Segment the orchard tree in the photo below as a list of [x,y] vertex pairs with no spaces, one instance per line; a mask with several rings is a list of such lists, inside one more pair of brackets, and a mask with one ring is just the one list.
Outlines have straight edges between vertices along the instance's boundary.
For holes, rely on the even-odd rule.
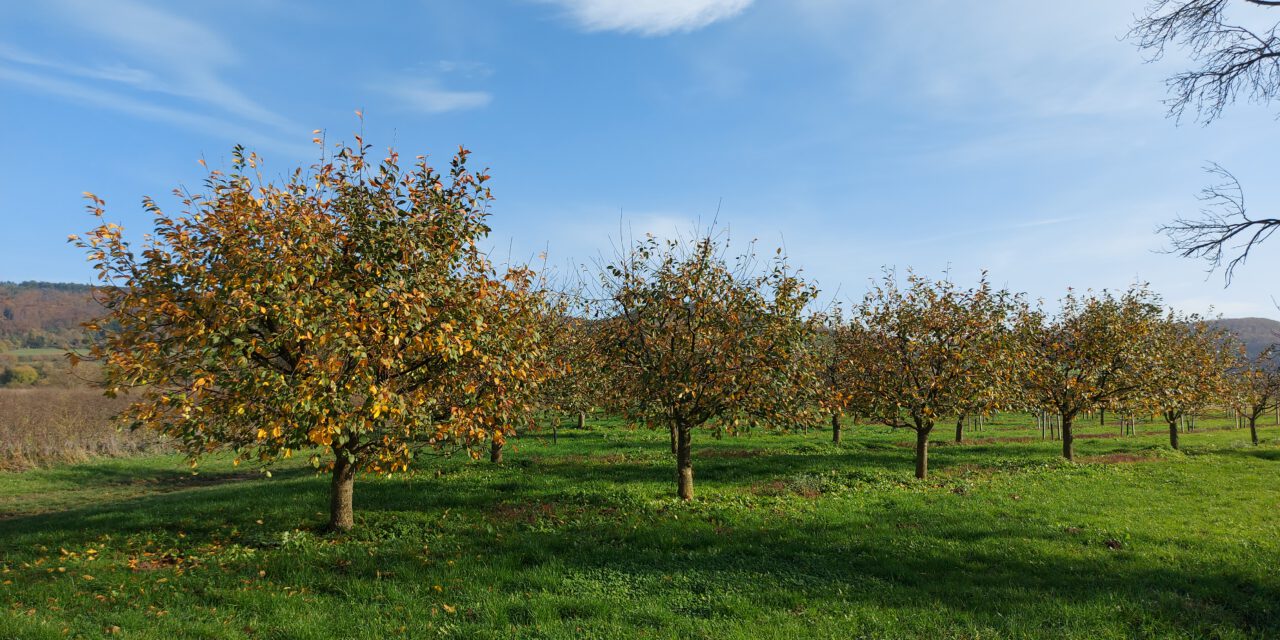
[[916,433],[916,478],[927,477],[929,437],[937,421],[978,407],[996,407],[1012,369],[1009,360],[1012,334],[1007,323],[1019,300],[1008,292],[994,290],[984,275],[976,287],[963,290],[950,281],[936,281],[909,273],[905,288],[900,288],[892,271],[863,298],[857,316],[861,337],[855,358],[860,395],[869,401],[868,409],[870,418],[896,428],[909,428]]
[[842,417],[851,414],[861,414],[867,401],[860,394],[863,388],[857,381],[858,370],[856,359],[862,331],[861,326],[847,322],[839,309],[835,308],[823,318],[823,322],[816,327],[807,350],[807,361],[803,366],[812,373],[814,401],[821,410],[829,416],[833,443],[840,444],[842,439]]
[[[338,147],[330,158],[290,173],[281,185],[263,180],[258,157],[236,147],[231,171],[210,171],[204,195],[175,191],[185,209],[179,216],[165,213],[149,198],[143,204],[154,217],[154,230],[136,250],[118,225],[104,222],[74,242],[86,251],[103,285],[96,290],[107,317],[88,328],[105,332],[89,356],[103,363],[108,395],[128,394],[134,399],[118,418],[134,426],[145,425],[176,438],[192,459],[223,447],[264,464],[299,453],[332,475],[329,527],[343,531],[353,527],[352,486],[357,471],[385,474],[408,470],[423,452],[468,449],[490,439],[501,442],[514,421],[528,415],[527,392],[542,376],[536,318],[543,305],[530,270],[516,267],[499,274],[479,246],[488,233],[489,176],[466,169],[467,150],[460,149],[444,176],[420,156],[407,168],[393,150],[378,161],[358,136],[355,148]],[[90,211],[101,220],[105,203],[91,194]]]
[[1155,324],[1146,341],[1145,348],[1150,359],[1140,377],[1139,404],[1163,417],[1169,427],[1170,447],[1179,449],[1178,422],[1196,413],[1225,392],[1225,377],[1237,350],[1230,334],[1223,329],[1216,329],[1197,316],[1183,317],[1170,311],[1165,318]]
[[1239,408],[1249,424],[1252,443],[1258,446],[1257,420],[1270,411],[1277,410],[1277,406],[1280,402],[1280,360],[1278,348],[1274,345],[1252,358],[1243,358],[1230,374],[1231,391],[1235,406]]
[[1161,317],[1162,311],[1157,299],[1144,287],[1136,286],[1117,297],[1106,291],[1082,296],[1070,292],[1060,301],[1058,313],[1051,317],[1041,309],[1027,310],[1018,320],[1020,370],[1027,405],[1056,412],[1061,418],[1061,436],[1064,458],[1074,459],[1073,423],[1081,413],[1100,409],[1139,392],[1151,363],[1151,356],[1146,346]]
[[616,405],[630,420],[670,429],[675,441],[678,496],[686,501],[693,497],[693,470],[691,441],[694,430],[704,426],[731,430],[744,423],[779,427],[795,423],[805,410],[793,385],[792,362],[800,355],[813,321],[804,311],[818,291],[789,268],[780,250],[764,268],[750,251],[734,259],[726,257],[729,241],[710,232],[690,240],[659,240],[652,236],[636,241],[598,274],[600,289],[592,310],[600,323],[601,354],[611,367]]
[[609,390],[605,363],[598,344],[601,332],[600,322],[568,313],[571,304],[567,301],[562,305],[566,311],[548,315],[545,319],[547,326],[543,333],[554,369],[552,375],[543,384],[540,396],[542,408],[558,415],[567,413],[576,416],[578,429],[584,427],[587,413],[604,404]]

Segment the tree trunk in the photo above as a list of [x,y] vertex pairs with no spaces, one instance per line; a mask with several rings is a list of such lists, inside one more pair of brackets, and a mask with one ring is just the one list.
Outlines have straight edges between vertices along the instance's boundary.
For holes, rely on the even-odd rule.
[[1177,420],[1168,420],[1170,440],[1171,447],[1176,450],[1179,448],[1179,438]]
[[683,500],[691,500],[693,496],[693,471],[691,455],[691,428],[684,426],[675,429],[678,441],[677,454],[677,471],[678,495]]
[[832,442],[837,445],[841,444],[841,439],[842,435],[841,431],[840,412],[833,412],[831,416]]
[[585,411],[578,411],[577,425],[578,429],[584,429],[585,427],[586,415]]
[[1061,435],[1063,456],[1070,461],[1074,461],[1074,441],[1072,429],[1072,418],[1065,415],[1061,417],[1061,424],[1060,431]]
[[957,418],[955,436],[955,443],[963,443],[963,431],[965,416],[961,416]]
[[1105,420],[1106,412],[1105,408],[1101,408],[1099,412],[1099,426],[1105,426]]
[[917,433],[915,478],[924,480],[927,476],[928,466],[928,453],[929,435],[932,428],[917,428]]
[[490,462],[496,464],[501,463],[503,458],[503,446],[495,440],[491,442],[490,453]]
[[678,454],[677,430],[674,424],[670,428],[670,446],[672,454]]
[[558,416],[552,426],[552,440],[553,444],[558,444],[558,427],[559,419]]
[[328,526],[329,530],[339,532],[346,532],[351,530],[354,524],[353,515],[353,488],[355,472],[355,465],[347,461],[343,454],[337,452],[331,480],[330,520]]
[[1249,423],[1250,433],[1253,445],[1256,446],[1259,444],[1257,432],[1256,422],[1257,418],[1254,414],[1249,417]]

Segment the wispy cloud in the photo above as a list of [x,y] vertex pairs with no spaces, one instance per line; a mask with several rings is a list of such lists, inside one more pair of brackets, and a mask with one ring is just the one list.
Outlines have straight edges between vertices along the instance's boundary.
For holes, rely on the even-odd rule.
[[0,81],[23,86],[40,92],[153,121],[165,123],[186,129],[203,133],[214,132],[232,139],[250,141],[269,149],[277,150],[298,157],[304,157],[314,152],[312,147],[280,140],[270,136],[265,136],[251,128],[224,119],[157,104],[74,82],[11,68],[0,66]]
[[492,100],[492,95],[484,91],[463,91],[443,89],[435,85],[434,81],[418,80],[408,84],[396,83],[380,86],[380,90],[397,101],[401,107],[428,114],[437,114],[486,107]]
[[107,65],[81,66],[48,59],[4,43],[0,42],[0,59],[12,63],[81,78],[119,83],[144,88],[155,83],[154,75],[142,69],[118,63]]
[[[813,39],[826,45],[834,60],[856,69],[851,82],[858,91],[883,94],[889,87],[916,108],[931,108],[940,113],[967,114],[980,109],[990,119],[1005,119],[1014,116],[1045,117],[1098,116],[1159,110],[1163,88],[1131,44],[1122,40],[1136,7],[1111,0],[1080,0],[1070,3],[1038,3],[1021,0],[994,0],[960,6],[949,0],[921,0],[911,3],[848,2],[844,0],[794,0],[792,7]],[[858,27],[874,36],[865,40],[847,38],[849,31]]]
[[539,0],[545,3],[559,6],[578,27],[589,32],[613,31],[650,36],[657,36],[697,30],[719,21],[734,17],[746,9],[754,0]]
[[[233,116],[284,130],[299,128],[284,117],[261,105],[223,77],[224,70],[242,63],[236,47],[220,34],[196,22],[167,11],[130,0],[118,0],[108,3],[91,0],[57,0],[60,18],[69,25],[95,36],[110,47],[111,54],[131,59],[132,64],[92,68],[56,63],[44,65],[74,75],[127,82],[144,89],[183,97]],[[128,68],[128,73],[117,73]]]
[[[491,77],[495,71],[493,67],[485,63],[472,60],[438,60],[433,62],[417,64],[395,75],[384,75],[367,88],[389,97],[397,108],[429,115],[483,108],[492,102],[493,96],[489,91],[478,89],[474,85]],[[458,85],[473,85],[468,88],[458,88]]]

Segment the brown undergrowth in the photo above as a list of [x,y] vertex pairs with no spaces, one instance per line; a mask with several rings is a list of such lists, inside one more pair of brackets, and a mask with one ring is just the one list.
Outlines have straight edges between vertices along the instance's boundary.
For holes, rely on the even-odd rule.
[[126,400],[105,398],[99,390],[85,387],[76,388],[38,387],[26,389],[0,389],[0,470],[16,470],[82,461],[101,456],[121,456],[167,449],[162,437],[148,431],[117,430],[109,418],[125,406]]

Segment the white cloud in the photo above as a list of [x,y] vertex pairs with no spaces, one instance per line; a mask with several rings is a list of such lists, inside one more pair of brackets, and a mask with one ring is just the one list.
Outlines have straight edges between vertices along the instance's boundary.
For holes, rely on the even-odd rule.
[[277,150],[299,158],[313,153],[313,148],[290,142],[279,140],[227,120],[172,107],[163,106],[74,82],[31,73],[21,70],[0,66],[0,82],[8,82],[84,104],[89,104],[119,112],[135,117],[168,124],[202,133],[215,132],[230,139],[254,142],[265,148]]
[[[1164,91],[1159,72],[1146,65],[1136,47],[1122,39],[1140,6],[1109,0],[1080,0],[1069,3],[1044,3],[1021,0],[990,0],[979,3],[956,3],[950,0],[921,0],[910,3],[849,2],[842,0],[795,0],[794,10],[813,39],[824,44],[834,58],[856,69],[851,85],[862,95],[898,94],[916,107],[947,113],[984,109],[989,118],[1098,116],[1118,114],[1159,112]],[[869,40],[849,39],[850,30],[873,34]]]
[[590,32],[615,31],[651,36],[656,36],[697,30],[719,21],[734,17],[746,9],[754,0],[540,0],[561,7],[570,19],[583,29]]
[[495,71],[493,67],[485,63],[471,60],[439,60],[432,63],[418,64],[396,75],[384,75],[368,87],[373,90],[388,96],[402,109],[431,115],[486,107],[493,101],[492,93],[483,90],[448,88],[448,85],[479,82],[493,75]]
[[[117,0],[107,3],[90,0],[59,0],[60,17],[83,31],[93,34],[113,47],[116,54],[130,57],[140,69],[119,64],[96,68],[97,78],[127,82],[148,90],[179,96],[212,106],[232,115],[285,130],[298,128],[286,119],[261,105],[222,77],[222,69],[241,63],[237,48],[220,34],[196,22],[163,10],[130,0]],[[72,75],[89,75],[72,69]]]
[[488,105],[492,100],[492,94],[482,91],[461,91],[442,89],[435,86],[433,82],[419,81],[418,85],[396,84],[381,87],[382,91],[397,100],[402,107],[429,114],[436,114],[454,111],[481,108]]

